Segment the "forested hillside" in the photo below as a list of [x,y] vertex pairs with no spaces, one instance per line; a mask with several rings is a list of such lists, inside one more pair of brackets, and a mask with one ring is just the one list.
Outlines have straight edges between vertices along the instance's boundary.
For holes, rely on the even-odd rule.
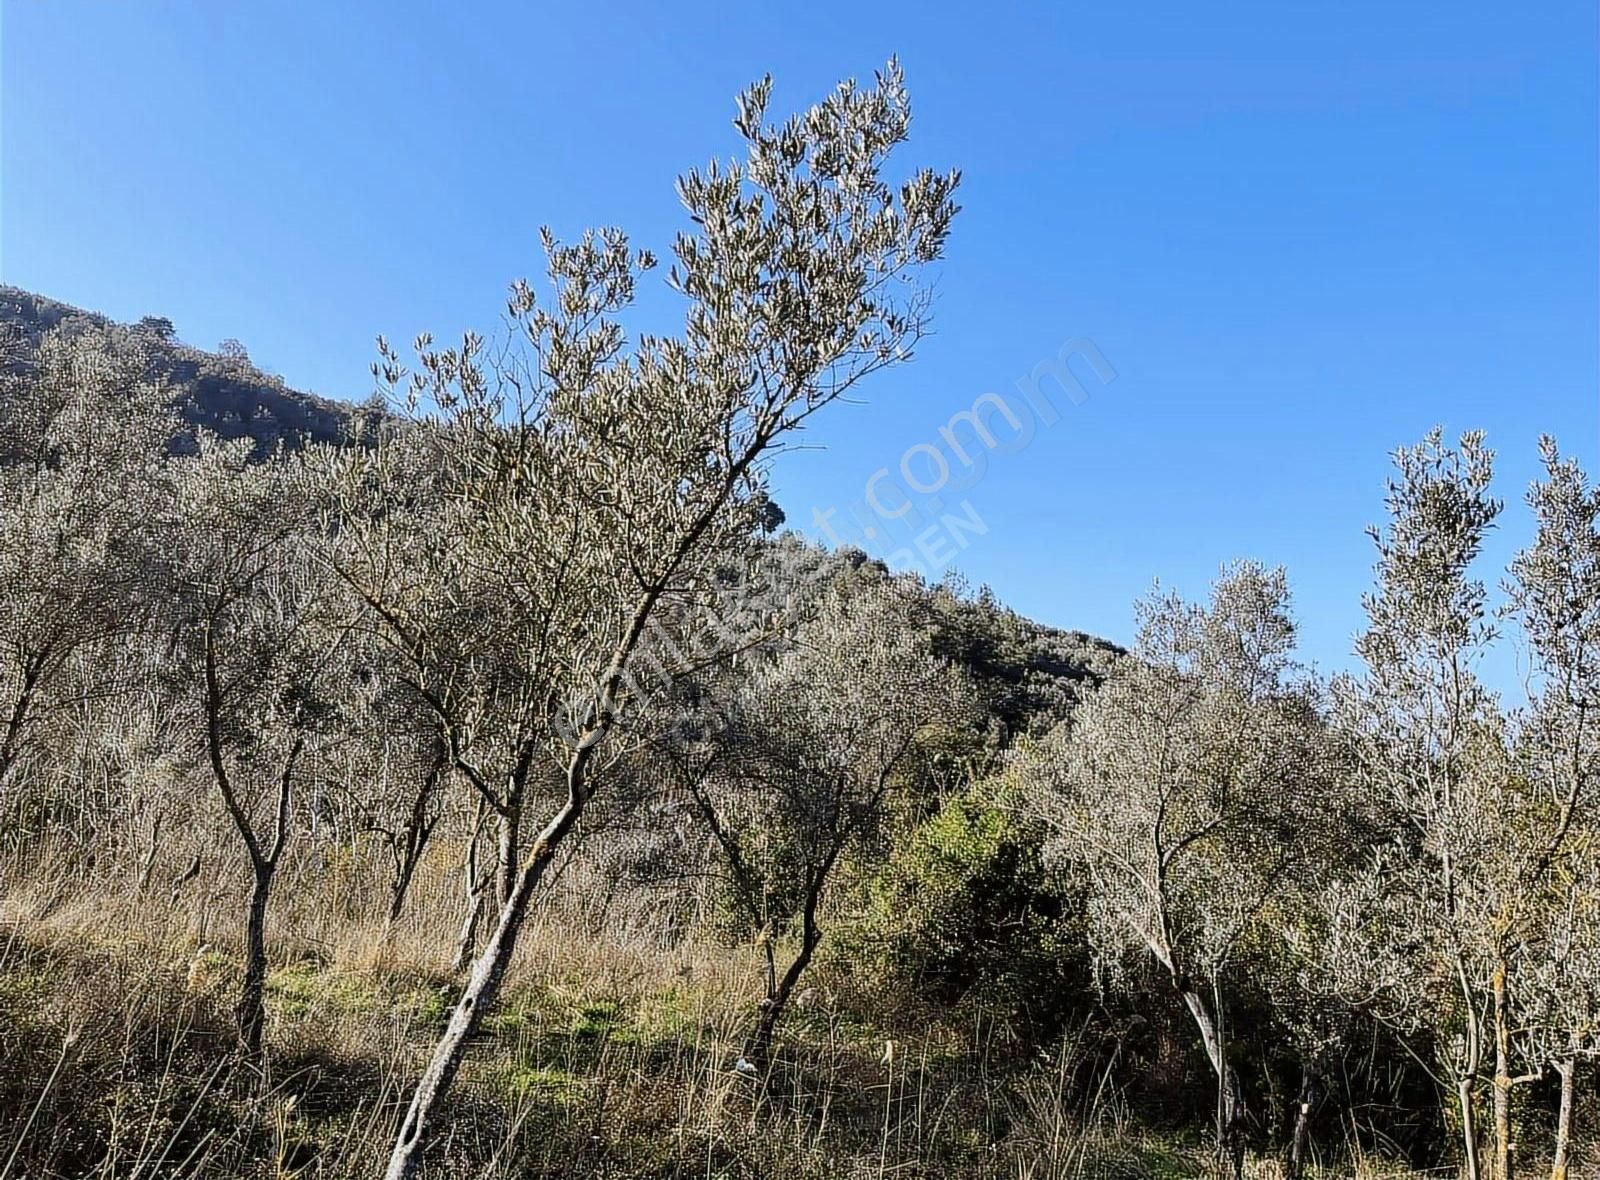
[[98,314],[86,312],[35,293],[0,284],[0,338],[9,364],[23,364],[37,352],[44,335],[53,330],[114,332],[124,337],[128,350],[140,352],[145,359],[144,378],[167,386],[184,423],[226,439],[249,438],[259,458],[281,444],[294,448],[307,442],[338,443],[348,436],[356,410],[349,405],[289,389],[282,380],[255,367],[238,341],[226,341],[214,353],[181,342],[170,320],[152,315],[133,325],[119,325]]
[[[1159,589],[1136,605],[1131,649],[1033,623],[954,579],[936,585],[774,529],[766,471],[808,421],[910,357],[931,324],[926,274],[957,224],[959,173],[923,170],[886,180],[910,128],[909,100],[893,63],[868,87],[846,85],[799,118],[769,122],[767,82],[740,96],[741,161],[680,178],[686,221],[665,280],[685,306],[679,335],[635,340],[622,327],[657,259],[614,229],[544,243],[549,283],[512,287],[505,335],[378,351],[384,405],[355,412],[286,390],[242,361],[184,348],[161,320],[123,327],[8,288],[5,321],[16,332],[0,384],[0,1179],[58,1177],[1044,1177],[1580,1175],[1595,1167],[1600,1004],[1600,489],[1548,438],[1528,500],[1535,525],[1505,570],[1482,568],[1481,543],[1502,512],[1486,440],[1433,433],[1396,451],[1388,489],[1374,488],[1374,567],[1356,673],[1325,681],[1299,664],[1289,573],[1220,553],[1216,584],[1196,602]],[[1492,645],[1515,641],[1530,672],[1522,694],[1502,700],[1474,675]]]
[[[141,380],[163,391],[179,420],[175,447],[186,454],[196,446],[197,431],[223,441],[246,440],[253,460],[264,460],[280,448],[294,451],[311,444],[370,446],[380,426],[395,417],[391,408],[368,398],[360,404],[324,398],[287,388],[281,380],[254,367],[236,342],[231,352],[208,352],[179,343],[170,321],[156,316],[126,325],[14,287],[0,286],[0,343],[8,364],[18,376],[37,372],[40,348],[48,334],[61,340],[92,339],[87,352],[103,346],[140,364]],[[993,710],[995,723],[1011,734],[1063,720],[1083,685],[1095,682],[1122,649],[1108,641],[1039,623],[1010,611],[985,588],[974,599],[958,580],[917,588],[940,654],[968,670]],[[859,551],[845,550],[835,559],[854,569],[870,563],[881,576],[888,569]],[[783,519],[780,509],[763,520],[764,532],[778,529]]]

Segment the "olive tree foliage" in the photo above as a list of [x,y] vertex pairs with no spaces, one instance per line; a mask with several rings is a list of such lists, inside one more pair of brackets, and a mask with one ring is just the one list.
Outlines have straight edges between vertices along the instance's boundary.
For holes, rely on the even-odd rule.
[[[677,189],[693,227],[677,236],[668,283],[688,304],[680,335],[629,340],[618,317],[656,259],[614,228],[590,233],[567,245],[544,233],[549,285],[516,284],[509,304],[516,336],[493,349],[472,334],[447,349],[421,337],[414,374],[384,345],[379,373],[415,406],[432,408],[453,483],[448,496],[472,509],[459,514],[451,538],[465,567],[493,573],[490,601],[530,639],[510,653],[536,711],[526,736],[559,767],[566,789],[519,860],[510,892],[405,1117],[388,1174],[414,1176],[430,1126],[484,1008],[494,1000],[536,885],[589,804],[597,762],[619,719],[640,698],[647,655],[672,674],[723,574],[741,569],[765,516],[764,464],[789,435],[873,373],[907,358],[926,325],[927,299],[913,275],[941,254],[954,213],[957,175],[920,171],[896,188],[883,174],[889,154],[909,133],[910,109],[899,67],[892,63],[869,88],[846,82],[811,110],[774,126],[766,122],[770,80],[743,93],[734,125],[746,148],[743,160],[687,172]],[[382,587],[362,587],[381,617]],[[411,642],[385,619],[401,649]]]
[[[775,1030],[824,937],[824,904],[846,858],[881,836],[892,787],[918,763],[936,759],[949,733],[974,720],[970,687],[953,668],[933,655],[930,635],[906,589],[889,581],[850,588],[836,582],[823,589],[807,619],[773,651],[756,653],[752,666],[737,668],[732,690],[724,697],[713,680],[697,714],[688,715],[662,748],[690,805],[712,837],[737,917],[763,944],[767,960],[766,993],[744,1057],[756,1069],[767,1062]],[[780,940],[793,931],[799,943],[780,973]]]
[[346,686],[342,724],[345,732],[330,770],[342,806],[356,830],[371,838],[385,860],[388,901],[385,932],[402,917],[416,871],[448,809],[447,791],[453,769],[448,741],[425,703],[402,674],[397,674],[393,654],[367,632],[353,628],[345,640],[358,673]]
[[1600,847],[1595,808],[1600,787],[1600,494],[1574,460],[1562,458],[1553,439],[1540,440],[1545,477],[1530,488],[1527,499],[1537,524],[1533,541],[1511,562],[1508,607],[1525,637],[1536,677],[1529,705],[1519,720],[1514,740],[1517,776],[1527,798],[1527,822],[1513,847],[1520,850],[1506,924],[1517,937],[1516,1018],[1518,1056],[1523,1068],[1536,1075],[1551,1067],[1560,1077],[1561,1089],[1553,1176],[1564,1180],[1568,1163],[1576,1075],[1580,1064],[1600,1054]]
[[1047,851],[1059,862],[1077,863],[1087,872],[1089,935],[1109,967],[1152,957],[1188,1009],[1218,1083],[1218,1148],[1237,1163],[1243,1148],[1243,1095],[1228,1049],[1228,997],[1243,947],[1269,903],[1300,865],[1307,831],[1316,826],[1323,786],[1321,727],[1314,694],[1293,677],[1292,653],[1295,631],[1284,574],[1250,562],[1226,567],[1203,606],[1158,592],[1141,604],[1136,645],[1086,697],[1071,720],[1023,756],[1024,772],[1035,778],[1037,812],[1055,831]]
[[475,426],[459,422],[423,421],[380,430],[372,450],[326,453],[339,502],[327,552],[333,566],[367,606],[362,626],[400,688],[420,706],[444,750],[446,761],[496,820],[498,860],[494,874],[470,872],[469,909],[480,911],[491,875],[502,903],[510,896],[516,878],[522,818],[537,756],[544,749],[550,680],[545,670],[546,612],[533,591],[484,542],[492,523],[473,484],[475,456],[468,439]]
[[1520,1021],[1518,1044],[1522,1060],[1534,1070],[1553,1069],[1559,1080],[1559,1101],[1552,1156],[1552,1180],[1567,1180],[1575,1135],[1574,1116],[1581,1071],[1600,1058],[1600,846],[1600,835],[1592,825],[1578,835],[1574,849],[1562,856],[1559,870],[1541,892],[1543,927],[1539,931],[1538,954],[1522,969],[1518,991]]
[[245,966],[237,1010],[240,1043],[252,1059],[262,1054],[266,965],[265,929],[273,882],[293,830],[295,791],[317,773],[326,746],[338,737],[349,668],[345,665],[346,608],[315,553],[306,529],[318,519],[317,505],[300,458],[253,465],[245,445],[201,438],[198,454],[178,470],[170,539],[173,574],[174,661],[168,672],[194,703],[198,763],[205,768],[246,853],[252,878],[244,945]]
[[[1507,614],[1518,621],[1532,661],[1529,703],[1509,718],[1477,680],[1473,665],[1496,634],[1496,621],[1471,567],[1501,507],[1488,493],[1493,458],[1476,433],[1449,449],[1436,430],[1415,448],[1399,451],[1389,499],[1391,523],[1377,538],[1379,589],[1368,599],[1369,629],[1358,644],[1368,673],[1340,686],[1341,718],[1365,786],[1390,828],[1369,864],[1328,894],[1332,925],[1313,977],[1341,985],[1344,994],[1409,1034],[1423,1033],[1435,1047],[1439,1079],[1454,1091],[1467,1172],[1474,1177],[1484,1168],[1477,1102],[1486,1083],[1491,1101],[1489,1173],[1504,1180],[1516,1170],[1513,1090],[1554,1068],[1568,1089],[1578,1061],[1586,1055],[1592,989],[1575,981],[1594,913],[1587,891],[1597,768],[1594,697],[1600,630],[1600,502],[1579,469],[1544,440],[1545,477],[1529,494],[1537,535],[1512,563]],[[1564,1168],[1571,1104],[1566,1103],[1556,1155]]]
[[1503,896],[1502,815],[1508,803],[1503,718],[1473,669],[1495,633],[1485,587],[1470,571],[1501,505],[1489,495],[1493,458],[1479,433],[1468,433],[1451,449],[1436,429],[1417,446],[1397,450],[1387,498],[1389,524],[1371,532],[1378,551],[1377,588],[1364,599],[1369,626],[1356,642],[1366,673],[1335,683],[1336,713],[1361,792],[1374,802],[1389,829],[1367,862],[1326,893],[1330,923],[1305,980],[1334,989],[1406,1034],[1425,1033],[1437,1050],[1440,1082],[1454,1090],[1468,1175],[1480,1175],[1476,1093],[1492,1052],[1484,1013],[1495,953],[1491,923]]
[[159,552],[149,524],[161,512],[170,473],[164,450],[178,427],[162,390],[147,379],[139,342],[125,331],[70,321],[44,334],[33,357],[0,375],[0,798],[44,726],[64,710],[129,686],[124,661],[79,659],[136,627],[159,597]]

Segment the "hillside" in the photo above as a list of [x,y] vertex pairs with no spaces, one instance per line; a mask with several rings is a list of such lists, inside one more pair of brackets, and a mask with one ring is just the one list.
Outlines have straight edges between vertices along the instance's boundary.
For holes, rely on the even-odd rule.
[[[253,438],[256,458],[265,458],[281,443],[292,449],[306,442],[341,444],[360,409],[355,405],[292,389],[279,378],[256,367],[241,353],[208,352],[179,341],[169,320],[154,316],[129,325],[17,287],[0,286],[0,332],[14,332],[26,351],[34,349],[43,334],[75,318],[100,327],[117,327],[135,336],[149,355],[152,376],[169,384],[185,420],[228,439]],[[938,654],[967,669],[1006,735],[1047,727],[1063,718],[1086,685],[1097,682],[1122,648],[1098,637],[1037,623],[1006,608],[986,590],[972,599],[941,585],[922,588]],[[858,551],[845,550],[836,558],[843,567],[869,564],[886,574],[886,567]]]
[[24,4],[6,30],[21,47],[0,301],[0,1180],[1600,1180],[1600,467],[1592,391],[1600,315],[1590,277],[1594,141],[1590,15],[1511,22],[1489,4],[1435,15],[1394,5],[1164,11],[1032,3],[1004,13],[766,6],[752,19],[549,6],[393,6],[292,22],[256,6]]
[[280,378],[257,368],[240,349],[227,354],[195,348],[177,339],[170,321],[151,316],[133,325],[119,325],[107,317],[14,287],[0,285],[0,332],[14,335],[25,351],[35,348],[43,333],[75,318],[100,327],[117,326],[137,335],[149,352],[151,376],[169,383],[185,420],[228,439],[253,438],[259,458],[282,443],[292,448],[304,442],[338,442],[344,438],[355,407],[287,387]]

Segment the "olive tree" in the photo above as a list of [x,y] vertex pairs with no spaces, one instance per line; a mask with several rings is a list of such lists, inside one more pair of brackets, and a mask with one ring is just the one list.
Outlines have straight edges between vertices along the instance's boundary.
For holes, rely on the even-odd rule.
[[1243,1092],[1228,1050],[1228,1000],[1242,945],[1277,892],[1299,865],[1305,831],[1315,826],[1321,791],[1321,730],[1313,693],[1290,675],[1295,630],[1283,571],[1244,562],[1225,569],[1204,606],[1186,603],[1173,594],[1155,594],[1141,605],[1136,646],[1084,700],[1070,722],[1026,754],[1023,766],[1036,782],[1035,807],[1055,832],[1048,851],[1058,860],[1083,865],[1090,885],[1088,908],[1092,941],[1113,968],[1130,955],[1153,958],[1190,1014],[1217,1082],[1217,1150],[1238,1171],[1243,1156]]
[[1443,1083],[1454,1091],[1466,1168],[1471,1180],[1480,1175],[1477,1091],[1492,1053],[1485,1016],[1494,957],[1489,923],[1504,881],[1501,826],[1507,795],[1503,717],[1474,670],[1495,632],[1483,583],[1472,576],[1472,566],[1502,506],[1489,495],[1493,458],[1479,433],[1468,433],[1451,449],[1436,429],[1417,446],[1397,450],[1387,498],[1389,524],[1371,531],[1378,552],[1376,590],[1364,599],[1369,626],[1356,642],[1366,672],[1335,683],[1336,713],[1358,786],[1387,828],[1366,863],[1326,891],[1329,924],[1306,981],[1313,986],[1330,986],[1406,1035],[1425,1032],[1436,1049]]
[[202,760],[248,857],[252,879],[244,941],[245,968],[236,1014],[241,1045],[252,1060],[261,1057],[267,965],[265,934],[271,891],[292,831],[296,786],[306,778],[323,745],[334,738],[348,674],[339,603],[304,531],[316,518],[299,458],[250,463],[246,446],[201,439],[198,456],[185,461],[178,480],[170,539],[174,578],[172,603],[178,659],[173,671],[194,699]]
[[1538,534],[1512,564],[1509,613],[1521,624],[1534,665],[1530,705],[1508,719],[1475,674],[1474,665],[1496,634],[1485,588],[1470,569],[1501,506],[1488,495],[1493,457],[1475,433],[1451,450],[1435,430],[1418,447],[1400,450],[1389,496],[1391,523],[1377,538],[1379,587],[1367,602],[1370,626],[1357,645],[1368,673],[1341,686],[1341,716],[1365,784],[1388,820],[1388,833],[1363,871],[1327,894],[1334,919],[1318,973],[1404,1032],[1425,1032],[1435,1047],[1444,1079],[1454,1090],[1467,1172],[1475,1178],[1482,1168],[1477,1092],[1488,1083],[1492,1113],[1490,1174],[1508,1180],[1516,1168],[1512,1091],[1556,1067],[1565,1084],[1579,1054],[1588,989],[1573,982],[1572,963],[1584,961],[1584,924],[1593,917],[1578,881],[1593,807],[1597,764],[1593,700],[1600,621],[1600,545],[1596,539],[1597,500],[1578,468],[1544,441],[1547,479],[1529,492]]
[[[765,948],[767,962],[765,997],[743,1056],[757,1070],[769,1061],[773,1035],[824,937],[823,907],[843,859],[881,833],[891,786],[919,760],[935,756],[944,734],[961,723],[970,711],[963,683],[951,667],[933,655],[931,634],[922,626],[905,590],[891,582],[852,587],[837,582],[823,591],[812,614],[775,653],[758,653],[726,701],[713,698],[697,711],[710,724],[684,725],[666,750],[693,809],[713,839],[734,907]],[[796,926],[799,945],[780,973],[778,966],[779,939]]]
[[6,789],[41,728],[53,714],[132,685],[123,660],[77,658],[136,627],[159,598],[158,553],[148,523],[161,512],[170,470],[164,450],[178,427],[162,390],[148,378],[138,341],[126,333],[71,320],[43,335],[34,357],[0,374],[0,794]]
[[[1505,909],[1519,936],[1523,1009],[1515,1023],[1529,1042],[1521,1055],[1533,1073],[1553,1067],[1562,1081],[1554,1176],[1564,1177],[1568,1159],[1575,1078],[1579,1062],[1600,1051],[1600,857],[1594,845],[1596,796],[1600,788],[1600,495],[1574,460],[1562,458],[1553,439],[1540,440],[1546,478],[1534,484],[1526,497],[1537,522],[1534,540],[1511,562],[1510,609],[1528,643],[1537,685],[1516,736],[1518,769],[1528,803],[1517,847],[1522,851]],[[1509,1038],[1508,1020],[1496,1028]]]
[[484,1010],[494,1002],[538,882],[587,809],[607,739],[644,690],[649,660],[671,674],[681,642],[728,569],[739,569],[766,517],[764,464],[785,439],[871,374],[905,359],[925,328],[927,299],[912,277],[942,252],[953,215],[957,175],[919,171],[896,188],[885,176],[888,155],[909,133],[910,109],[899,68],[892,63],[870,88],[845,83],[819,105],[776,126],[765,122],[770,80],[742,94],[734,124],[745,146],[745,159],[685,173],[677,189],[693,227],[676,238],[668,283],[688,304],[681,334],[628,341],[617,315],[632,301],[639,276],[656,262],[618,230],[598,231],[564,245],[547,232],[548,290],[517,283],[509,305],[518,338],[492,350],[471,333],[456,347],[437,349],[423,337],[414,374],[386,347],[380,371],[415,405],[435,407],[454,500],[472,508],[455,518],[450,538],[465,565],[493,572],[493,609],[530,638],[512,652],[535,713],[539,751],[559,768],[564,793],[518,861],[511,888],[406,1113],[387,1171],[392,1180],[415,1175],[433,1122]]

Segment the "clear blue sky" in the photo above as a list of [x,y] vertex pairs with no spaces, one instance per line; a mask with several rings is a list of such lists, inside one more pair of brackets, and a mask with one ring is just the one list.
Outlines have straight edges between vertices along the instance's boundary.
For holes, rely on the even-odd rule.
[[637,5],[154,3],[3,0],[3,175],[0,179],[0,278],[120,318],[163,313],[192,344],[235,337],[292,384],[340,397],[366,394],[372,338],[494,325],[507,281],[538,270],[536,228],[618,224],[660,251],[681,223],[671,184],[679,169],[733,151],[732,95],[769,70],[784,112],[900,54],[917,109],[908,162],[962,167],[964,208],[939,278],[938,328],[913,365],[830,415],[776,471],[778,496],[794,523],[859,496],[862,483],[987,390],[1003,390],[1071,337],[1092,338],[1120,375],[1018,452],[994,456],[967,497],[990,530],[959,553],[959,568],[1029,615],[1125,640],[1133,601],[1155,577],[1198,593],[1223,559],[1246,555],[1289,566],[1309,656],[1325,667],[1345,665],[1372,559],[1362,526],[1379,517],[1387,451],[1434,425],[1488,430],[1513,509],[1490,557],[1503,561],[1524,529],[1519,502],[1543,430],[1597,468],[1596,18],[1592,2],[1484,3],[842,4]]

